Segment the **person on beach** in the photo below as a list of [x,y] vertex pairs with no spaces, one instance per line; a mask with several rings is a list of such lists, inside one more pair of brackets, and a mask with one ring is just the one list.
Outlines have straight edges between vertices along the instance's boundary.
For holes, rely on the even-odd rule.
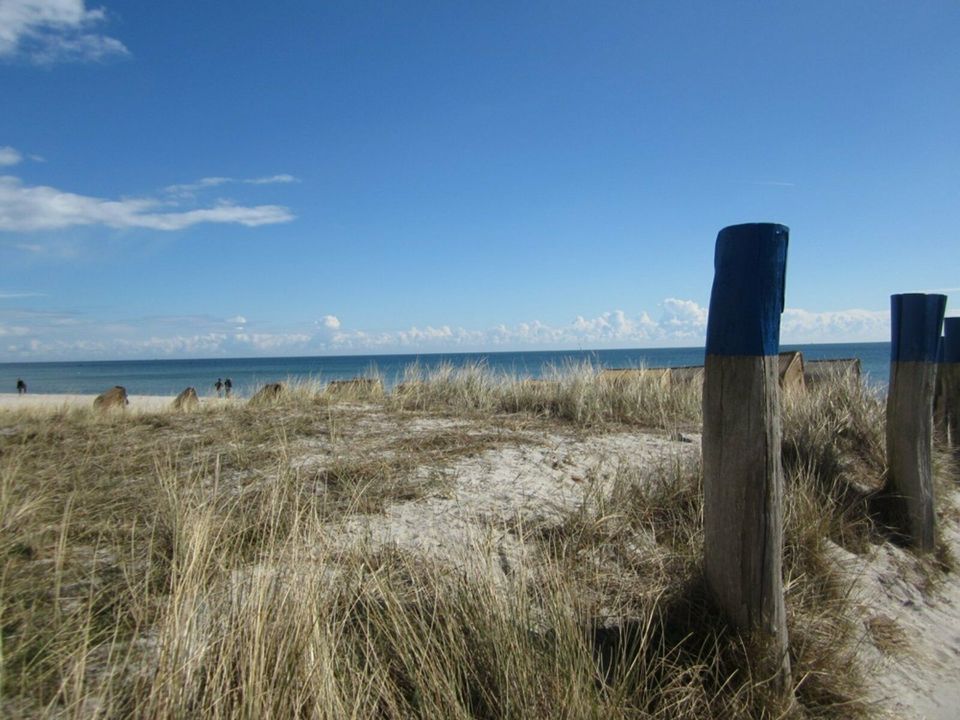
[[224,381],[225,394],[228,399],[231,394],[232,386],[232,382],[229,377]]
[[222,393],[224,384],[219,377],[214,385],[217,392],[217,397],[222,397]]
[[27,388],[26,384],[22,379],[18,378],[16,384],[17,391],[18,395],[26,394]]

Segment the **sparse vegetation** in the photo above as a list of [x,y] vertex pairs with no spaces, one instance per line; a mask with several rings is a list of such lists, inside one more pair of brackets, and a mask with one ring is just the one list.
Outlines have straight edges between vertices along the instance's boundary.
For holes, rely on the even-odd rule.
[[507,562],[493,548],[475,547],[479,572],[373,540],[345,545],[337,539],[352,518],[379,516],[392,506],[444,496],[454,464],[501,449],[534,447],[548,433],[584,434],[651,428],[662,437],[699,427],[698,387],[664,388],[642,376],[613,386],[583,365],[538,383],[494,376],[479,367],[411,373],[402,390],[385,396],[369,386],[340,387],[333,397],[316,383],[288,384],[280,396],[260,405],[222,404],[185,413],[103,414],[86,411],[0,413],[0,714],[6,717],[507,718],[852,718],[869,716],[855,649],[866,633],[885,652],[899,652],[905,639],[890,619],[852,617],[846,580],[831,559],[835,545],[861,555],[886,539],[870,515],[869,493],[883,482],[882,407],[870,394],[835,382],[784,403],[784,460],[787,476],[785,579],[797,703],[784,708],[751,663],[751,640],[732,633],[710,604],[701,582],[702,500],[700,466],[689,454],[655,466],[623,463],[606,479],[599,474],[580,479],[584,500],[559,518],[515,519],[505,530],[525,551]]

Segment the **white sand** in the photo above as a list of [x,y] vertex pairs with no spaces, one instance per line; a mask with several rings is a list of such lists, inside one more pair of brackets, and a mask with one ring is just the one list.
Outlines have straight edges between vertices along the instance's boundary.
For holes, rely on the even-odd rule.
[[[21,395],[10,393],[0,394],[0,410],[7,409],[17,409],[56,410],[62,408],[85,407],[92,407],[96,395],[80,394],[27,394]],[[164,409],[170,406],[174,398],[169,396],[130,395],[128,410],[136,412],[152,412]]]
[[[352,545],[398,547],[453,566],[460,571],[508,575],[528,551],[517,528],[544,528],[561,522],[565,516],[583,505],[589,493],[606,493],[619,468],[630,467],[651,472],[697,461],[700,452],[699,435],[691,435],[688,441],[679,442],[660,435],[631,432],[580,437],[561,433],[517,430],[516,436],[528,442],[505,444],[437,466],[423,465],[414,474],[423,480],[435,475],[443,479],[443,489],[426,497],[389,506],[382,514],[358,515],[331,524],[329,539],[341,548]],[[430,435],[442,427],[454,427],[469,433],[469,421],[436,418],[415,421],[393,430],[395,440],[399,431],[405,436]],[[302,471],[315,472],[333,459],[321,448],[302,444],[291,449],[291,465]],[[372,413],[366,417],[369,435],[384,435],[395,421]],[[475,433],[489,429],[482,425],[473,427]],[[383,450],[370,450],[366,452],[383,455]]]
[[[838,564],[848,573],[855,605],[864,623],[864,641],[858,646],[858,653],[865,662],[871,682],[871,697],[894,718],[925,720],[956,720],[960,715],[960,577],[957,572],[948,573],[932,587],[925,590],[919,562],[910,552],[885,543],[866,556],[859,557],[834,546]],[[903,645],[898,652],[885,653],[869,640],[867,625],[875,617],[894,624],[902,634]],[[955,555],[960,549],[960,529],[954,520],[943,525],[943,538]]]

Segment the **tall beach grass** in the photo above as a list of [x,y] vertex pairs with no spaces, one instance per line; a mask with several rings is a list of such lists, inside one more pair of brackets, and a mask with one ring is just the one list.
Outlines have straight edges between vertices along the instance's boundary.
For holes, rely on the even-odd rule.
[[[319,383],[295,386],[265,405],[221,404],[190,413],[98,414],[86,410],[0,413],[0,715],[7,717],[108,718],[840,718],[872,716],[856,651],[866,634],[849,601],[849,581],[831,560],[833,546],[866,556],[887,540],[871,514],[869,496],[883,481],[883,412],[878,398],[839,381],[783,400],[783,457],[787,478],[784,567],[796,702],[786,706],[752,664],[751,639],[734,634],[712,606],[702,583],[702,480],[699,463],[681,461],[657,468],[619,467],[611,484],[589,484],[582,504],[555,523],[518,522],[509,530],[528,550],[506,575],[489,547],[474,548],[490,569],[469,573],[431,558],[383,545],[338,543],[338,530],[354,516],[375,516],[395,502],[413,502],[437,490],[414,471],[472,442],[479,453],[488,436],[459,434],[427,446],[393,443],[389,454],[350,453],[374,412],[393,422],[460,415],[492,430],[512,416],[582,433],[698,430],[699,387],[664,387],[641,375],[615,385],[591,365],[559,369],[540,383],[496,375],[478,367],[411,370],[403,388],[386,395],[361,386],[330,393]],[[293,461],[304,442],[322,448],[323,466],[310,469]],[[951,467],[937,464],[943,497],[952,493]]]

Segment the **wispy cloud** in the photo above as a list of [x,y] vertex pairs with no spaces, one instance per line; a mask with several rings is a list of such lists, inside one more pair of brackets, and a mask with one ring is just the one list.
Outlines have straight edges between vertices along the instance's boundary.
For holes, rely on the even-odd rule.
[[12,166],[18,164],[22,159],[22,155],[15,148],[8,146],[0,146],[0,167],[7,166]]
[[288,174],[276,174],[278,175],[242,180],[242,183],[257,185],[283,183],[291,183],[298,182],[297,178]]
[[51,64],[61,62],[83,62],[98,61],[108,57],[129,55],[129,51],[121,41],[95,31],[96,27],[106,22],[107,16],[103,8],[87,9],[84,0],[3,0],[0,4],[0,58],[12,59],[21,58],[37,64]]
[[298,182],[297,178],[288,174],[278,174],[276,175],[246,179],[240,179],[216,176],[202,178],[192,183],[177,184],[168,186],[163,190],[166,194],[184,197],[192,197],[199,191],[228,184],[237,184],[260,185]]
[[288,208],[276,205],[244,206],[222,201],[209,207],[180,211],[163,211],[163,202],[150,198],[127,198],[112,200],[68,192],[47,186],[27,186],[13,176],[0,176],[0,231],[13,231],[17,232],[61,229],[77,226],[100,225],[116,228],[142,228],[166,231],[181,230],[200,223],[232,223],[250,227],[288,222],[296,218]]
[[951,288],[941,288],[929,289],[914,291],[916,292],[928,294],[947,294],[960,292],[960,287],[953,287]]
[[182,195],[189,195],[194,193],[198,190],[215,187],[231,182],[231,178],[221,177],[206,177],[192,183],[177,184],[168,186],[163,190],[166,194]]
[[46,296],[44,293],[30,292],[20,292],[4,291],[0,290],[0,300],[7,299],[16,299],[38,297]]
[[7,325],[0,322],[0,337],[22,337],[30,334],[30,328],[23,326]]
[[760,180],[756,181],[752,181],[751,184],[756,185],[762,186],[777,187],[796,187],[796,183],[784,181],[770,180]]

